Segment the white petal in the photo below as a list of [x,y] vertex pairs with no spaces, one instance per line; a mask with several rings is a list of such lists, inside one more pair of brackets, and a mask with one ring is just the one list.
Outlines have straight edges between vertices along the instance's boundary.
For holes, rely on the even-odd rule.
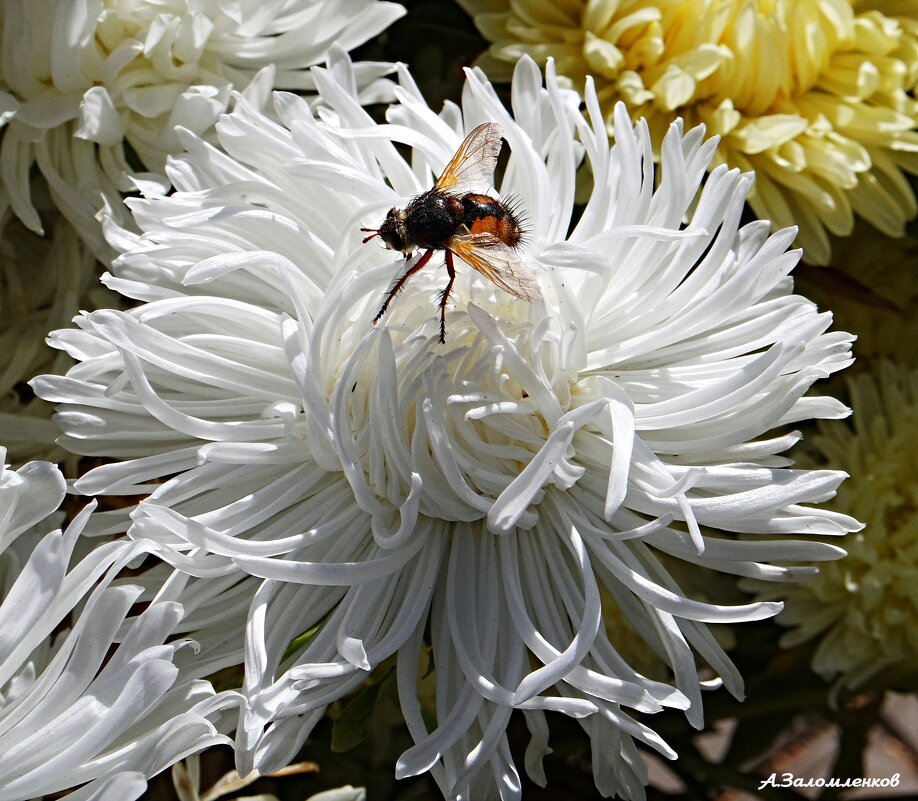
[[125,135],[120,117],[106,89],[100,86],[94,86],[84,94],[80,105],[79,126],[73,135],[105,146],[117,146]]

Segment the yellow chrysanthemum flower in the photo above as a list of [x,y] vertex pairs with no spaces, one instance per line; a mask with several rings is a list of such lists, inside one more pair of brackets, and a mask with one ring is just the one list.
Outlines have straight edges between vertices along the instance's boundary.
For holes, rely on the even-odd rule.
[[591,75],[610,123],[614,102],[624,100],[633,118],[646,117],[658,146],[670,121],[683,116],[689,127],[703,121],[711,134],[720,134],[719,161],[757,174],[756,189],[749,202],[758,216],[771,219],[777,228],[798,224],[807,260],[824,264],[831,254],[828,234],[849,235],[856,213],[890,236],[902,235],[905,222],[918,212],[918,204],[902,172],[918,173],[918,105],[913,94],[918,78],[918,3],[907,0],[675,0],[660,2],[636,0],[459,0],[492,45],[481,63],[494,76],[526,52],[542,62],[553,56],[559,72],[580,89]]
[[760,584],[762,598],[784,598],[786,606],[777,620],[794,627],[781,641],[788,647],[820,636],[812,667],[827,680],[837,680],[840,686],[858,688],[872,681],[886,687],[918,678],[918,371],[886,362],[873,375],[864,373],[849,381],[853,414],[852,427],[833,426],[813,441],[831,466],[852,474],[829,505],[866,522],[866,528],[843,541],[848,555],[840,561],[823,564],[814,579],[779,590]]

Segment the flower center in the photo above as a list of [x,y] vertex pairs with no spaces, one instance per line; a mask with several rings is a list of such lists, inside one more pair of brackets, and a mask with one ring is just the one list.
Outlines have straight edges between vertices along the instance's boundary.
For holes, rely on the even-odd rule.
[[[570,487],[584,471],[574,463],[573,435],[591,416],[579,410],[586,398],[575,387],[577,373],[566,363],[565,340],[549,317],[529,322],[530,305],[466,275],[448,314],[446,344],[437,343],[438,321],[436,305],[427,303],[438,274],[419,280],[397,298],[379,325],[367,331],[366,320],[380,293],[369,291],[355,315],[365,314],[362,324],[340,314],[334,323],[317,320],[312,352],[321,362],[327,405],[316,417],[329,425],[320,438],[310,438],[322,451],[331,445],[363,508],[375,516],[390,516],[410,498],[418,513],[453,521],[488,520],[489,529],[533,526],[538,516],[528,507],[539,502],[546,486]],[[327,453],[315,455],[320,464],[329,462]]]

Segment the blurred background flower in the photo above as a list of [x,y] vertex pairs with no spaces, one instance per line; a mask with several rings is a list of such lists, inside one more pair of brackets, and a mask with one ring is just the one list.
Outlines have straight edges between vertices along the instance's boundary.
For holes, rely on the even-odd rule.
[[[680,709],[702,726],[698,656],[733,695],[742,696],[742,678],[705,624],[761,620],[780,605],[703,602],[686,595],[664,559],[783,583],[813,572],[772,562],[835,559],[842,551],[809,538],[857,529],[854,519],[813,506],[833,496],[842,473],[792,470],[781,455],[800,435],[770,431],[804,419],[845,417],[846,407],[830,398],[802,397],[812,383],[850,364],[850,335],[827,331],[831,319],[792,291],[792,230],[769,237],[766,222],[739,226],[750,179],[723,167],[706,174],[715,144],[674,124],[663,142],[660,181],[655,180],[648,131],[617,110],[617,146],[610,151],[602,112],[588,85],[589,126],[578,109],[582,99],[524,58],[515,68],[511,116],[481,72],[469,72],[462,104],[433,113],[404,68],[384,126],[363,110],[350,61],[338,50],[326,69],[314,69],[319,113],[292,95],[276,96],[277,124],[243,99],[217,126],[220,150],[184,133],[186,152],[168,165],[175,193],[130,201],[141,236],[107,221],[110,242],[121,252],[106,283],[143,305],[81,315],[77,330],[56,331],[53,342],[80,362],[65,375],[38,378],[35,392],[56,404],[68,449],[118,460],[85,474],[75,488],[95,495],[152,492],[133,512],[129,536],[150,540],[166,563],[249,606],[246,627],[235,632],[236,664],[246,663],[236,748],[240,772],[274,770],[292,760],[330,703],[355,690],[393,656],[402,711],[415,744],[398,758],[397,777],[431,773],[447,798],[519,797],[520,779],[505,737],[512,712],[520,709],[531,735],[524,766],[539,784],[549,736],[545,711],[561,711],[579,721],[591,741],[593,781],[602,793],[640,799],[647,776],[634,741],[676,756],[655,732],[624,711]],[[435,268],[419,273],[376,328],[370,324],[385,287],[404,266],[404,259],[375,245],[360,246],[360,231],[429,186],[470,128],[484,120],[499,121],[510,148],[498,191],[516,197],[529,216],[524,258],[542,282],[545,303],[525,303],[461,268],[442,346],[433,296],[443,285]],[[641,675],[612,647],[603,628],[600,586],[667,673],[667,683]],[[575,173],[586,159],[597,181],[575,222]],[[231,665],[233,633],[225,629],[220,659]],[[218,660],[203,647],[194,669]]]
[[[5,224],[0,224],[0,355],[0,441],[6,442],[8,460],[16,466],[32,459],[63,460],[67,453],[54,443],[60,431],[50,418],[53,407],[35,397],[25,382],[39,373],[63,373],[72,362],[66,355],[49,348],[45,341],[49,331],[70,323],[78,308],[96,308],[120,303],[118,296],[100,284],[95,259],[69,223],[53,212],[48,216],[55,221],[45,238],[27,230],[20,221],[7,212]],[[76,470],[71,458],[70,471]]]
[[[845,240],[835,239],[831,264],[824,267],[805,266],[798,273],[798,284],[804,293],[823,308],[831,309],[837,324],[845,330],[857,332],[856,354],[859,366],[875,365],[884,360],[918,368],[918,227],[913,221],[908,228],[908,235],[902,238],[889,239],[862,221],[856,225],[853,235]],[[837,384],[839,392],[844,392],[843,381]]]
[[[76,0],[62,4],[53,0],[4,0],[0,8],[0,124],[5,123],[2,144],[2,204],[9,205],[30,231],[42,233],[44,226],[32,202],[29,183],[31,166],[37,165],[58,208],[104,262],[109,251],[95,217],[105,199],[115,212],[121,207],[121,193],[136,192],[140,180],[160,181],[168,154],[179,149],[177,125],[203,135],[226,109],[233,87],[264,99],[271,88],[309,89],[307,67],[320,62],[332,42],[349,49],[374,36],[405,12],[399,4],[372,0],[245,0],[229,3],[212,0]],[[388,70],[386,66],[363,64],[359,73],[365,85]],[[254,77],[264,67],[271,67],[253,84]]]
[[857,214],[889,236],[901,236],[918,207],[905,173],[918,173],[918,114],[914,90],[918,76],[918,6],[894,0],[820,0],[764,2],[705,0],[653,3],[636,0],[565,0],[555,3],[521,0],[460,0],[491,45],[479,62],[495,77],[506,75],[523,52],[543,63],[552,56],[560,73],[581,89],[588,75],[592,78],[611,129],[613,103],[623,101],[633,119],[646,118],[657,152],[668,124],[679,116],[689,125],[705,123],[708,133],[722,136],[713,164],[723,163],[757,174],[749,202],[755,214],[779,228],[796,224],[807,261],[821,265],[830,259],[830,234],[849,235]]
[[[787,603],[777,621],[793,628],[781,640],[787,648],[809,640],[817,640],[812,667],[825,679],[847,689],[913,688],[918,682],[918,447],[918,370],[886,362],[848,379],[851,402],[857,412],[850,425],[824,429],[811,440],[818,457],[809,464],[830,464],[852,475],[829,506],[864,521],[865,529],[845,539],[846,559],[822,566],[818,575],[779,594]],[[769,599],[777,597],[772,588],[763,588],[758,596]]]

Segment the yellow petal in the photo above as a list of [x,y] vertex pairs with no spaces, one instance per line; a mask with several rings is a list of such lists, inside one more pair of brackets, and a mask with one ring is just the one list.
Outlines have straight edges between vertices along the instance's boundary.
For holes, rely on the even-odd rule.
[[[606,29],[612,21],[619,10],[619,3],[614,0],[588,0],[582,16],[582,26],[584,30],[588,31],[605,33]],[[609,36],[610,41],[615,41],[614,37]]]
[[820,76],[815,86],[829,92],[847,97],[863,99],[871,96],[879,87],[881,80],[881,74],[876,64],[859,55],[847,54],[835,58],[830,65]]
[[866,174],[851,193],[852,204],[856,212],[879,230],[888,236],[898,237],[904,234],[906,218],[901,208],[890,193],[886,190],[881,181],[874,174]]
[[591,70],[605,78],[610,79],[614,78],[621,69],[624,63],[624,57],[620,50],[612,43],[598,37],[587,31],[583,48],[583,54]]
[[482,36],[489,41],[499,40],[504,38],[507,30],[507,24],[511,15],[504,13],[488,13],[475,16],[475,23]]
[[657,106],[664,110],[671,111],[689,102],[693,97],[696,85],[696,81],[687,71],[671,63],[665,70],[663,74],[651,87]]
[[855,19],[854,25],[855,41],[857,50],[874,55],[884,55],[892,51],[899,46],[902,33],[902,29],[896,20],[885,16],[877,11],[869,11]]
[[705,104],[698,105],[699,116],[705,124],[710,135],[717,135],[723,137],[732,132],[736,127],[742,123],[743,117],[741,113],[737,111],[729,100],[725,100],[716,106]]
[[[637,72],[631,71],[624,71],[618,78],[615,87],[629,106],[634,107],[640,106],[655,99],[653,93],[645,87],[642,78]],[[611,114],[611,105],[608,106]]]
[[808,168],[831,184],[846,188],[853,188],[857,184],[860,174],[870,169],[871,161],[866,149],[858,143],[836,134],[825,137],[815,137],[807,136],[801,137],[800,141],[805,150],[806,163]]
[[536,27],[548,25],[559,25],[569,27],[579,27],[580,15],[576,4],[563,2],[563,0],[517,0],[509,4],[513,13],[525,22]]
[[760,117],[746,120],[731,133],[731,137],[736,143],[737,147],[747,153],[758,153],[770,148],[778,146],[793,139],[803,133],[807,129],[808,121],[801,117],[787,114],[780,114]]

